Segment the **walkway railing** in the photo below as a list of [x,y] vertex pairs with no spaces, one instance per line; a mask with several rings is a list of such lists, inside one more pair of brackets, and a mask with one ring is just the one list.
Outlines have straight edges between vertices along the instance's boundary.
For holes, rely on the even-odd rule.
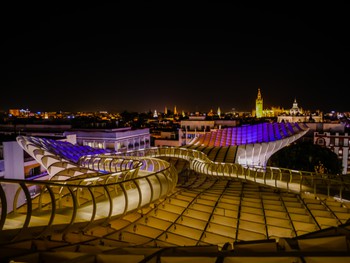
[[337,198],[350,200],[350,181],[343,181],[344,177],[296,170],[274,167],[268,167],[254,166],[246,167],[239,164],[231,163],[221,163],[212,161],[202,152],[193,149],[173,147],[165,147],[163,148],[155,148],[137,151],[129,153],[129,155],[146,156],[151,156],[155,157],[164,156],[180,158],[190,161],[190,168],[197,172],[211,176],[219,176],[251,181],[257,183],[275,187],[298,193],[307,192],[315,194],[321,194]]
[[[53,233],[65,233],[73,228],[83,231],[96,224],[108,224],[109,220],[132,211],[137,210],[171,193],[177,184],[177,170],[167,162],[160,159],[147,157],[140,160],[136,157],[121,159],[115,156],[99,156],[95,158],[102,164],[110,162],[122,164],[127,164],[123,169],[116,172],[108,172],[108,166],[104,167],[105,174],[97,173],[86,173],[65,180],[35,181],[8,179],[0,179],[0,198],[1,204],[0,227],[0,242],[6,242],[33,237],[47,236]],[[82,162],[82,166],[90,164]],[[52,179],[60,177],[56,174]]]
[[120,155],[108,155],[86,156],[81,158],[79,164],[70,163],[43,151],[39,146],[22,142],[24,149],[29,151],[37,160],[47,167],[48,171],[53,173],[52,180],[46,181],[35,181],[8,179],[0,179],[0,199],[1,203],[0,228],[0,242],[6,242],[28,238],[46,236],[52,233],[60,233],[64,234],[73,229],[83,231],[97,224],[107,224],[112,219],[150,204],[160,198],[164,198],[173,191],[177,183],[177,173],[175,168],[167,162],[156,157],[164,156],[181,158],[190,161],[190,168],[199,173],[209,176],[251,181],[264,185],[299,193],[306,192],[317,194],[325,194],[329,197],[336,197],[340,199],[349,198],[349,183],[323,175],[273,167],[244,167],[238,164],[213,162],[202,152],[185,148],[154,148],[127,153]]

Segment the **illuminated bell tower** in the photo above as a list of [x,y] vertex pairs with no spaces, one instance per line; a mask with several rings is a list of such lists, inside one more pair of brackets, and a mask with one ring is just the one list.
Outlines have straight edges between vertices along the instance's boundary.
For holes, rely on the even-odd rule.
[[258,93],[256,101],[256,118],[261,118],[263,114],[263,100],[261,95],[260,88],[258,88]]
[[155,118],[159,117],[158,116],[157,110],[154,110],[154,112],[153,117]]

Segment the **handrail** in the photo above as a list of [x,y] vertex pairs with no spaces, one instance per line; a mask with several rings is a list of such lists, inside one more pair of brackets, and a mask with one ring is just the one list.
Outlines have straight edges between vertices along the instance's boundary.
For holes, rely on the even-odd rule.
[[[150,156],[157,157],[164,156],[181,158],[190,161],[190,168],[199,173],[216,176],[220,176],[247,180],[262,184],[284,189],[288,191],[300,193],[305,192],[309,192],[315,194],[322,194],[328,197],[335,197],[341,199],[350,199],[350,182],[342,181],[342,177],[329,174],[321,174],[314,172],[302,171],[285,168],[265,166],[267,167],[257,166],[245,166],[234,163],[224,163],[214,162],[209,159],[206,154],[196,150],[186,148],[166,147],[161,148],[154,148],[144,151],[145,156]],[[135,154],[142,157],[142,150],[138,150],[138,153],[131,151],[128,155]]]
[[[1,204],[0,227],[0,243],[18,240],[29,236],[36,237],[47,235],[53,232],[64,233],[73,228],[82,231],[97,224],[106,223],[112,219],[145,206],[172,193],[177,183],[177,170],[165,160],[149,157],[133,157],[127,158],[114,155],[103,155],[89,156],[92,162],[86,161],[87,157],[81,158],[81,165],[72,163],[47,152],[51,159],[46,159],[39,146],[27,141],[25,137],[20,137],[20,145],[39,162],[48,168],[57,167],[51,170],[51,180],[25,180],[0,178],[0,200]],[[96,164],[97,171],[90,169],[91,163]],[[61,178],[65,175],[65,180],[56,180]],[[36,229],[29,232],[29,228]]]
[[[152,148],[119,154],[105,154],[82,157],[77,165],[47,152],[46,156],[40,147],[30,142],[26,144],[25,137],[22,136],[20,145],[31,154],[51,172],[51,180],[38,180],[0,179],[0,199],[1,203],[0,228],[0,243],[28,237],[29,235],[39,237],[54,232],[64,233],[73,227],[79,230],[83,231],[94,225],[103,223],[132,211],[136,210],[170,194],[175,189],[177,182],[177,170],[169,163],[156,157],[166,156],[184,159],[190,161],[190,168],[198,173],[219,178],[231,178],[253,182],[298,193],[309,192],[315,194],[324,194],[329,197],[349,198],[350,183],[339,180],[327,175],[275,167],[263,167],[253,166],[247,167],[233,163],[221,163],[211,161],[205,153],[191,149],[178,147],[158,148]],[[62,175],[66,176],[66,180],[54,180]],[[30,195],[33,187],[36,191],[34,195]],[[26,231],[34,226],[36,231]]]

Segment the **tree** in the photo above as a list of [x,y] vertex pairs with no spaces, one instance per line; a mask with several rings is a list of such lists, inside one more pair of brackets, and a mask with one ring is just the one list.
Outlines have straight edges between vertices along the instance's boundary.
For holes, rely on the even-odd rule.
[[272,166],[305,171],[322,173],[335,174],[342,174],[342,164],[337,155],[329,149],[321,146],[320,145],[316,145],[309,141],[298,141],[282,149],[271,156],[267,163],[268,166]]

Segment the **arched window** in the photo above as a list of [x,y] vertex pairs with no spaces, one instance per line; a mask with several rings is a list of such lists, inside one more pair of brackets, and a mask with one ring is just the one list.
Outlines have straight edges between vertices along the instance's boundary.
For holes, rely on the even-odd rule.
[[317,140],[317,144],[320,145],[325,145],[325,140],[322,138],[318,138]]

